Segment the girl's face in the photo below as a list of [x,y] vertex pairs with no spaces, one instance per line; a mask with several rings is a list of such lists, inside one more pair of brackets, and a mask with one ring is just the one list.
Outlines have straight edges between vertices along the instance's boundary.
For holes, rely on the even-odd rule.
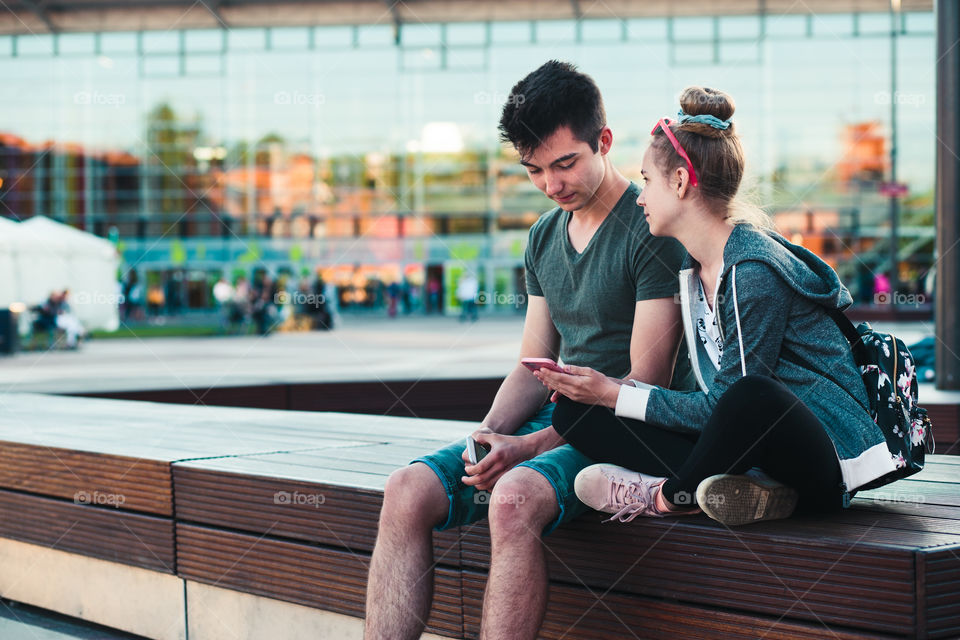
[[641,173],[643,177],[643,188],[636,204],[643,207],[645,216],[649,225],[650,233],[656,236],[675,236],[671,229],[675,224],[679,214],[680,200],[675,179],[671,184],[670,176],[664,174],[654,161],[655,150],[649,146],[643,157]]

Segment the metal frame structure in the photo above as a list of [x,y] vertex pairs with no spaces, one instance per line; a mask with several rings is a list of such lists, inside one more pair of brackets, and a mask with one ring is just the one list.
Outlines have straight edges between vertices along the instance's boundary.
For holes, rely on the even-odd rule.
[[[243,27],[368,24],[393,24],[398,33],[401,25],[443,22],[572,19],[622,19],[644,17],[719,15],[772,15],[817,13],[884,12],[890,9],[890,0],[727,0],[676,2],[669,0],[609,0],[593,3],[540,0],[315,0],[309,1],[225,0],[9,0],[4,5],[7,11],[0,15],[0,34],[26,34],[105,31],[126,31],[204,28],[239,28]],[[901,0],[897,2],[901,11],[932,11],[933,0]]]
[[960,149],[960,49],[957,45],[960,40],[960,7],[959,3],[943,0],[937,3],[937,148],[936,205],[937,250],[936,315],[936,384],[939,389],[960,390],[960,294],[957,287],[960,282],[960,160],[957,155]]

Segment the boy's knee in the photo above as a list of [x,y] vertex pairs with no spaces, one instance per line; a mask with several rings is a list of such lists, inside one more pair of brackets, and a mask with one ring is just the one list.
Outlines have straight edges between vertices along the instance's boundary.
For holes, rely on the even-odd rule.
[[510,471],[498,481],[490,497],[488,517],[492,536],[506,538],[527,534],[540,535],[544,527],[557,517],[559,510],[555,491],[543,475],[529,468],[521,467]]
[[440,523],[442,517],[445,517],[448,509],[448,499],[436,474],[424,464],[412,464],[396,470],[388,477],[384,490],[383,504],[381,510],[381,524],[399,525],[408,528],[413,527],[428,530]]

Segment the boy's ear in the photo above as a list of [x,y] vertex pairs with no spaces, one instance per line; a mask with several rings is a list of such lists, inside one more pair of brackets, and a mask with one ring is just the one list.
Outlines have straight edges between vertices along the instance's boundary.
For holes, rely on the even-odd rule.
[[613,139],[612,130],[608,127],[605,126],[600,132],[599,143],[599,151],[601,155],[605,155],[611,150]]

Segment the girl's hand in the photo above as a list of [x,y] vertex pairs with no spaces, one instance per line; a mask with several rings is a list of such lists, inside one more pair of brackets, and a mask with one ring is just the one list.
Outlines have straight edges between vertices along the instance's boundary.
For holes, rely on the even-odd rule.
[[617,382],[601,373],[588,367],[565,365],[564,369],[566,373],[554,372],[543,368],[533,373],[545,386],[574,401],[585,404],[598,405],[615,408],[621,385]]

